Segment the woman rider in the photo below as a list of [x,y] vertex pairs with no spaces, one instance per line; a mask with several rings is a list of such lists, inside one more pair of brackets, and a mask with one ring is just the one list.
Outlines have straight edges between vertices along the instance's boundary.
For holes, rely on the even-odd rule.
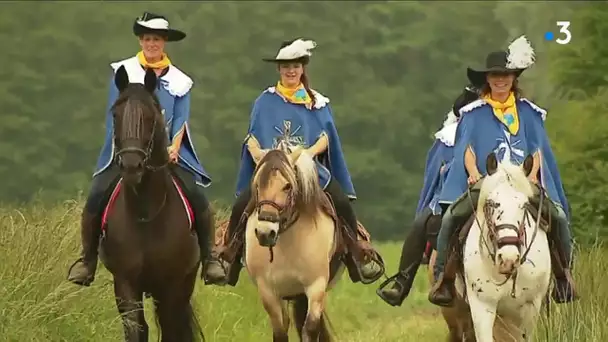
[[190,111],[190,97],[193,80],[172,64],[164,50],[165,43],[180,41],[187,36],[184,32],[170,28],[167,19],[163,16],[146,12],[142,16],[136,19],[133,26],[133,33],[138,37],[141,50],[133,57],[111,64],[113,72],[110,82],[110,91],[106,114],[106,129],[105,142],[99,157],[90,192],[82,215],[81,228],[82,247],[81,256],[69,269],[68,280],[77,284],[87,286],[94,280],[97,264],[98,248],[101,231],[101,217],[110,195],[119,178],[119,169],[114,163],[113,126],[111,107],[118,97],[118,91],[114,83],[114,73],[120,66],[124,66],[132,83],[142,83],[146,70],[151,67],[156,73],[160,81],[155,92],[163,112],[171,145],[167,147],[171,162],[178,166],[171,168],[173,173],[178,179],[187,194],[188,199],[194,210],[195,218],[195,226],[198,236],[202,259],[206,260],[211,248],[207,222],[211,219],[209,205],[202,188],[211,185],[211,179],[201,164],[195,152],[188,126]]
[[[279,141],[286,138],[290,145],[304,145],[316,159],[320,183],[326,192],[330,194],[338,214],[351,231],[351,236],[357,237],[358,221],[349,200],[356,199],[355,191],[346,164],[328,98],[311,89],[305,68],[311,55],[310,51],[317,45],[314,41],[296,40],[282,43],[276,57],[264,61],[277,63],[280,79],[275,86],[267,89],[254,102],[250,120],[250,126],[242,151],[241,164],[237,182],[237,200],[233,207],[228,227],[227,237],[233,240],[243,231],[245,220],[241,220],[251,196],[250,182],[257,162],[263,157],[264,150],[276,148]],[[237,280],[232,269],[235,260],[222,250],[235,241],[224,241],[226,246],[221,246],[215,251],[224,259],[226,268],[214,266],[206,269],[205,282],[210,283],[235,285]],[[358,268],[358,275],[351,274],[351,278],[365,282],[377,280],[383,273],[383,264],[378,260],[368,262]],[[379,257],[368,242],[360,240],[356,245],[361,251],[365,250]],[[241,246],[229,248],[229,254],[238,254]]]
[[[437,231],[429,232],[427,228],[438,226],[441,216],[441,208],[438,204],[438,196],[453,157],[453,146],[460,108],[479,98],[479,91],[472,85],[468,85],[454,102],[452,110],[448,114],[443,124],[443,128],[435,134],[436,140],[428,153],[424,176],[424,181],[413,224],[403,244],[398,273],[387,280],[379,286],[377,293],[379,297],[392,306],[400,306],[411,290],[417,271],[423,260],[427,240],[434,242]],[[387,286],[392,283],[392,287]]]
[[[522,97],[517,78],[527,68],[534,63],[534,53],[526,38],[522,36],[513,42],[507,51],[491,52],[486,59],[486,67],[481,70],[468,69],[468,78],[472,83],[481,87],[481,99],[461,108],[461,118],[457,130],[454,151],[454,160],[439,197],[440,202],[445,209],[437,242],[437,256],[434,272],[434,285],[429,294],[429,300],[436,305],[449,306],[453,303],[452,291],[454,276],[444,274],[448,244],[451,236],[470,218],[477,203],[482,178],[485,173],[485,157],[494,151],[500,159],[522,164],[526,155],[532,154],[534,161],[532,171],[528,177],[538,191],[531,203],[538,203],[542,186],[550,199],[546,201],[552,222],[556,223],[552,228],[550,237],[556,244],[563,268],[559,270],[553,266],[556,283],[553,295],[557,303],[573,301],[576,297],[570,271],[572,242],[569,224],[569,208],[563,189],[559,172],[544,127],[545,111],[530,101]],[[467,184],[473,186],[468,200]]]

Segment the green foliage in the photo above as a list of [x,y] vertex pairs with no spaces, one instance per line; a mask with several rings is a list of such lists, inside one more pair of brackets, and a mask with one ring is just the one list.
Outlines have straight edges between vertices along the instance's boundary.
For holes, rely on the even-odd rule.
[[[330,98],[358,195],[357,213],[376,239],[400,236],[413,217],[420,190],[425,158],[434,133],[466,82],[465,67],[481,64],[489,50],[504,48],[511,39],[526,33],[538,51],[538,63],[522,77],[525,89],[540,105],[553,107],[556,96],[547,75],[554,74],[586,91],[588,86],[600,83],[604,74],[588,65],[603,65],[601,5],[577,6],[570,4],[499,2],[273,2],[154,2],[143,7],[138,3],[82,3],[8,2],[0,4],[0,39],[6,47],[0,57],[0,101],[3,105],[0,146],[0,201],[26,201],[41,190],[42,199],[51,200],[73,197],[76,192],[88,189],[92,170],[102,144],[110,62],[134,55],[139,47],[131,31],[132,20],[144,10],[166,14],[173,25],[188,32],[187,40],[167,46],[172,60],[194,79],[191,126],[198,154],[214,179],[207,196],[225,206],[232,202],[242,140],[246,132],[251,103],[267,87],[277,82],[275,66],[260,60],[275,53],[281,41],[301,36],[314,39],[319,43],[308,69],[313,87]],[[569,47],[557,46],[551,50],[541,37],[544,31],[555,28],[554,21],[573,11],[582,19],[572,20],[573,40]],[[580,152],[570,145],[561,149],[558,156],[562,165]],[[555,114],[550,111],[548,128],[571,113]],[[549,59],[565,66],[549,70]],[[575,207],[583,205],[584,192],[580,199],[572,200]]]

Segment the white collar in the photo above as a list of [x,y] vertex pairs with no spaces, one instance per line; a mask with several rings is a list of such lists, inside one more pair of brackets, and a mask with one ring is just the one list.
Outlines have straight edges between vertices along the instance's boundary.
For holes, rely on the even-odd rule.
[[439,140],[447,146],[452,146],[454,145],[457,126],[458,124],[458,119],[453,112],[453,110],[450,110],[447,115],[447,117],[444,122],[442,127],[439,131],[435,133],[435,138]]
[[[159,78],[165,82],[160,82],[166,90],[173,96],[181,97],[187,94],[191,89],[193,85],[192,79],[183,72],[173,65],[170,65],[167,73]],[[129,77],[129,81],[132,83],[144,83],[145,72],[136,56],[124,60],[110,64],[115,73],[120,66],[124,66]]]
[[[473,110],[474,109],[482,106],[488,104],[484,99],[478,99],[461,108],[460,111],[461,116]],[[521,98],[517,101],[526,102],[534,111],[538,112],[541,116],[543,121],[546,120],[547,112],[546,110],[538,106],[531,101],[526,98]]]

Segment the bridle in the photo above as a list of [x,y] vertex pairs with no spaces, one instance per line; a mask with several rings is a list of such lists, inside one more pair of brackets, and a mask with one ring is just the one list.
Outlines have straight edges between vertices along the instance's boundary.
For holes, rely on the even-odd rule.
[[[480,236],[479,244],[481,249],[483,243],[486,248],[493,263],[495,259],[495,251],[504,246],[513,245],[519,248],[521,253],[521,248],[526,246],[525,250],[521,255],[520,264],[524,264],[538,232],[540,225],[543,202],[545,195],[544,189],[539,186],[540,198],[535,225],[533,233],[529,243],[527,243],[527,235],[525,231],[526,224],[530,223],[530,203],[524,206],[523,216],[518,227],[512,224],[502,224],[496,225],[492,218],[494,211],[498,208],[500,204],[491,200],[486,200],[483,207],[484,220],[488,230],[488,239],[493,243],[491,248],[483,232]],[[515,290],[517,275],[517,269],[506,277],[504,281],[496,285],[501,286],[511,279],[513,279],[513,286],[510,294],[512,298],[515,298]],[[498,232],[505,229],[509,230],[513,230],[517,233],[517,237],[504,237],[497,240]],[[468,196],[473,209],[473,213],[476,223],[481,229],[482,227],[477,217],[477,211],[471,198],[470,187],[468,190]]]
[[[258,214],[258,220],[261,221],[279,224],[279,229],[277,233],[279,235],[283,233],[293,226],[299,217],[299,213],[294,209],[295,203],[294,190],[290,190],[288,197],[285,205],[281,205],[271,200],[256,200],[254,211]],[[278,211],[278,216],[266,214],[260,210],[265,204],[272,207]]]
[[[143,159],[143,165],[145,169],[153,172],[162,169],[168,165],[168,161],[160,165],[156,166],[150,164],[151,155],[154,148],[154,144],[157,122],[157,115],[154,115],[151,137],[145,149],[134,146],[127,146],[115,152],[116,161],[120,160],[123,154],[135,152],[141,155]],[[138,121],[128,123],[127,132],[127,139],[141,140],[142,136],[142,126],[139,119]],[[113,136],[115,145],[117,145],[117,137],[114,129]],[[116,127],[116,117],[114,114],[113,119],[113,127]]]
[[[152,172],[155,172],[168,166],[169,160],[167,159],[163,164],[155,166],[151,164],[151,156],[155,146],[154,144],[158,120],[158,115],[155,114],[152,124],[152,131],[147,145],[144,149],[134,146],[130,146],[124,147],[115,152],[115,162],[118,163],[123,154],[135,152],[141,155],[143,159],[142,163],[145,170]],[[136,120],[132,120],[127,123],[126,139],[140,140],[142,139],[143,121],[143,115]],[[152,221],[159,215],[166,204],[167,200],[167,192],[165,192],[161,203],[155,213],[146,218],[138,218],[138,223],[147,223]],[[118,143],[115,129],[114,128],[113,133],[114,144],[118,146]],[[113,115],[113,127],[116,127],[116,115]],[[136,194],[138,190],[134,188]]]
[[[294,191],[295,187],[292,187],[288,194],[286,203],[283,205],[279,204],[272,200],[257,200],[257,187],[254,187],[255,194],[253,198],[255,202],[254,212],[256,212],[258,216],[258,221],[277,223],[279,224],[279,228],[277,232],[277,237],[290,229],[299,218],[300,216],[299,212],[295,208],[295,200]],[[272,207],[278,211],[278,215],[265,214],[261,209],[265,204]],[[274,256],[273,247],[269,247],[270,253],[270,262],[273,262]],[[300,181],[299,180],[296,172],[296,182]]]

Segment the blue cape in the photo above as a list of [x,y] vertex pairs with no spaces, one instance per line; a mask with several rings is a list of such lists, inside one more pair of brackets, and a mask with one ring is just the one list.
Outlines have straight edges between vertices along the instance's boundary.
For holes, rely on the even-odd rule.
[[[453,157],[453,147],[445,145],[437,138],[427,154],[426,164],[424,174],[423,186],[420,192],[420,198],[416,210],[416,214],[418,214],[428,206],[430,206],[434,213],[438,214],[437,200],[442,187],[443,182],[449,166]],[[446,169],[440,174],[441,165],[446,164]]]
[[[272,149],[276,147],[277,139],[283,136],[285,129],[290,126],[290,143],[307,147],[311,147],[324,132],[327,136],[329,141],[327,151],[316,158],[320,184],[323,188],[327,186],[332,176],[341,186],[343,191],[352,199],[357,198],[342,150],[340,141],[329,104],[320,102],[310,111],[303,105],[288,103],[279,95],[274,92],[274,88],[269,88],[256,99],[250,117],[250,124],[245,142],[249,136],[254,136],[258,141],[262,149]],[[241,159],[236,188],[236,196],[249,187],[255,168],[255,163],[245,143],[243,143],[241,155]]]
[[544,111],[527,100],[521,99],[516,102],[520,123],[519,130],[516,135],[511,135],[505,126],[494,115],[490,105],[481,100],[476,101],[462,108],[460,122],[457,128],[454,150],[454,160],[439,197],[440,203],[452,203],[466,191],[468,176],[464,164],[464,157],[466,148],[470,145],[476,157],[477,167],[481,174],[486,174],[486,158],[491,152],[495,152],[499,160],[510,159],[513,163],[522,164],[527,155],[540,151],[543,161],[540,168],[541,182],[552,200],[561,205],[569,219],[568,204],[563,189],[559,172],[544,128],[543,119]]
[[[202,165],[195,151],[194,146],[188,124],[190,113],[190,90],[182,96],[172,95],[163,85],[166,81],[161,77],[159,81],[160,86],[156,89],[155,93],[162,108],[169,140],[171,144],[175,136],[181,131],[185,131],[179,152],[178,165],[193,174],[197,184],[206,187],[211,184],[211,178]],[[120,94],[114,83],[114,73],[110,80],[110,87],[106,112],[106,130],[104,144],[100,153],[93,176],[96,176],[108,168],[113,160],[114,154],[113,127],[112,113],[110,109]],[[129,75],[131,82],[137,78]]]

